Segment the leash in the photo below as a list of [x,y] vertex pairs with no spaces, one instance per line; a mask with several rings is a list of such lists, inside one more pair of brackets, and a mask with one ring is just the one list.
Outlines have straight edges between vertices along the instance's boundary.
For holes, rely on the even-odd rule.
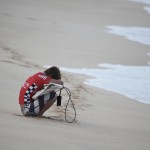
[[[73,102],[71,98],[71,94],[70,90],[66,87],[64,87],[60,89],[59,97],[58,95],[57,98],[57,106],[61,106],[61,94],[62,90],[65,90],[68,95],[68,99],[69,97],[67,104],[66,103],[65,114],[65,118],[66,122],[71,123],[73,123],[75,121],[76,117],[76,110]],[[67,119],[67,109],[69,105],[69,101],[72,105],[72,107],[74,111],[74,117],[71,121]]]

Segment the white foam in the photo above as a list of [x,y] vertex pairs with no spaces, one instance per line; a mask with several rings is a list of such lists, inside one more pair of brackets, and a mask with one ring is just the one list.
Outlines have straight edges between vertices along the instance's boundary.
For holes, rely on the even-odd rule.
[[149,45],[150,45],[150,28],[141,27],[137,27],[131,26],[133,27],[116,26],[105,26],[109,29],[108,32],[111,33],[118,35],[123,36],[132,41],[138,42],[142,44]]
[[[99,68],[95,69],[79,68],[73,68],[61,67],[59,68],[63,71],[80,74],[86,75],[91,77],[84,82],[85,84],[104,89],[108,90],[124,95],[128,97],[139,101],[145,103],[150,104],[150,67],[144,66],[129,66],[121,65],[103,64],[98,64]],[[44,67],[48,67],[50,66],[46,66]]]

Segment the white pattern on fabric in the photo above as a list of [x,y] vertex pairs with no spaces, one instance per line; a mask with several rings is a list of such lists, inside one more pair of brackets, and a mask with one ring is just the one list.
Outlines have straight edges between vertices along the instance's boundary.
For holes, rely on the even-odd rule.
[[34,90],[35,91],[38,87],[34,82],[27,90],[24,96],[24,104],[27,104],[27,106],[30,102],[30,98],[31,92],[32,94]]

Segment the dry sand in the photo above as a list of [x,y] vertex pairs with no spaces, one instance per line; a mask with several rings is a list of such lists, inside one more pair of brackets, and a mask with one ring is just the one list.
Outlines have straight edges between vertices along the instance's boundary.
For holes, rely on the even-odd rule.
[[143,104],[118,94],[103,90],[98,89],[84,85],[82,81],[85,81],[86,77],[63,72],[63,78],[65,85],[71,89],[77,112],[77,120],[74,124],[69,124],[64,121],[64,115],[61,108],[58,108],[54,105],[50,110],[45,113],[46,116],[56,116],[57,120],[37,119],[15,116],[21,114],[18,104],[18,96],[21,85],[28,76],[38,71],[43,70],[43,65],[53,65],[69,67],[95,67],[99,63],[115,63],[133,65],[146,65],[148,61],[147,53],[150,47],[131,42],[122,38],[112,35],[106,33],[105,25],[150,26],[149,17],[142,9],[142,4],[133,3],[126,0],[101,0],[97,1],[93,0],[79,0],[75,1],[71,0],[41,0],[0,0],[0,66],[1,70],[0,77],[0,96],[0,150],[21,150],[34,149],[39,150],[43,149],[66,150],[143,150],[150,150],[150,105]]

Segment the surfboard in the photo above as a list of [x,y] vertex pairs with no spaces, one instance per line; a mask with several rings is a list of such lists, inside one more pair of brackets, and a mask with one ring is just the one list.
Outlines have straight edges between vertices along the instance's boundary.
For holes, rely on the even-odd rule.
[[32,99],[34,99],[34,100],[38,98],[40,96],[44,95],[53,91],[57,91],[63,88],[63,85],[53,83],[49,83],[49,84],[44,85],[44,88],[40,90],[34,95],[33,95]]

